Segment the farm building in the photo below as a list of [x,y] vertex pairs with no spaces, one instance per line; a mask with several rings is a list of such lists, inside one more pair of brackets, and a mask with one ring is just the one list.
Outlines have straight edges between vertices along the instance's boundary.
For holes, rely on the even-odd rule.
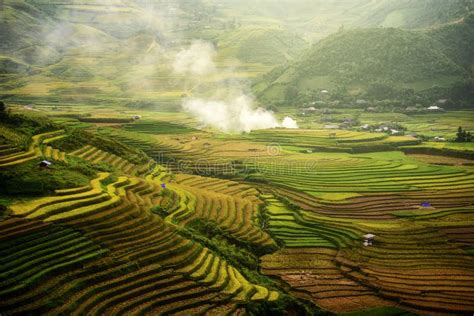
[[444,111],[444,109],[438,106],[434,105],[430,106],[427,109],[427,110],[432,111]]
[[364,246],[371,246],[375,237],[377,237],[373,234],[369,233],[363,236],[364,240]]
[[39,162],[38,166],[41,168],[49,168],[52,164],[52,162],[46,160],[42,160],[44,161]]
[[390,130],[391,134],[392,135],[396,135],[400,134],[400,131],[393,129]]

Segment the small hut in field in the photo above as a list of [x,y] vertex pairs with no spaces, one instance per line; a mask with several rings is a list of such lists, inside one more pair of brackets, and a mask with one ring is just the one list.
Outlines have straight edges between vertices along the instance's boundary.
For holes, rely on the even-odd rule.
[[374,234],[368,233],[363,236],[364,240],[364,246],[371,246],[373,243],[373,241],[376,236]]
[[50,167],[52,164],[52,162],[46,160],[42,160],[44,161],[39,162],[38,166],[42,169],[46,169]]

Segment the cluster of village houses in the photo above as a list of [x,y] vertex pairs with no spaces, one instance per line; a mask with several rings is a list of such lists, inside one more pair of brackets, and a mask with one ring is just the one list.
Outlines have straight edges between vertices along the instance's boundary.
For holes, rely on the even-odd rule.
[[[359,126],[357,120],[352,118],[345,118],[337,123],[331,123],[334,121],[331,117],[327,116],[321,118],[321,121],[325,121],[329,123],[323,126],[326,129],[346,129],[356,127],[363,131],[367,131],[385,133],[395,136],[407,135],[410,136],[417,137],[417,133],[412,133],[406,134],[404,130],[395,125],[387,123],[376,125],[372,125],[366,124]],[[316,106],[321,107],[327,104],[325,101],[320,100],[311,102],[309,107],[303,108],[299,115],[304,116],[309,116],[317,113],[326,114],[331,114],[336,112],[327,108],[318,109]],[[446,99],[440,99],[433,105],[424,108],[420,106],[408,107],[404,111],[408,113],[421,112],[444,112],[445,110],[441,106],[449,101]],[[358,99],[354,103],[359,106],[367,106],[365,110],[367,112],[376,112],[377,110],[375,107],[369,106],[369,101],[362,99]],[[439,142],[443,142],[447,141],[444,137],[436,136],[432,141]],[[323,96],[329,94],[329,90],[323,90],[319,93]]]

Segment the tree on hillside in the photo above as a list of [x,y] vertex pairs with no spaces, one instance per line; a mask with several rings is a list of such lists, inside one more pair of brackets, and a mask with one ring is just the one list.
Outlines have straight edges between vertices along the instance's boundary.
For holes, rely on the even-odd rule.
[[8,110],[6,104],[2,101],[0,101],[0,117],[3,121],[4,120],[8,117]]
[[459,125],[458,131],[456,135],[456,142],[464,142],[463,131],[462,127],[460,126]]
[[291,104],[295,103],[296,98],[298,97],[299,91],[295,86],[289,86],[286,90],[285,97],[286,101],[291,103]]
[[461,126],[458,128],[458,132],[457,132],[455,141],[458,142],[470,142],[472,141],[472,137],[471,133],[466,131],[467,130],[463,130]]
[[474,80],[472,79],[468,79],[466,80],[457,82],[453,84],[450,90],[450,97],[455,101],[464,103],[467,105],[472,104],[474,101]]

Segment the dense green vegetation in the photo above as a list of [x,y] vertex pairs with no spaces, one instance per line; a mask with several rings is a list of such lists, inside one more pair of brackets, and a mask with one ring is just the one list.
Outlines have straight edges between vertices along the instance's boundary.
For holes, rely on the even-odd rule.
[[455,141],[458,142],[470,142],[472,141],[472,137],[471,132],[467,132],[466,130],[463,130],[461,126],[458,128],[458,132],[456,133],[456,137]]
[[443,75],[463,75],[463,71],[445,56],[441,51],[441,46],[430,37],[424,34],[394,29],[372,29],[362,30],[344,31],[332,36],[315,46],[298,66],[298,72],[305,71],[306,76],[332,76],[340,82],[347,84],[354,82],[366,82],[372,80],[389,80],[397,82],[411,82]]
[[0,124],[2,124],[2,129],[0,132],[0,141],[9,142],[22,147],[26,147],[28,145],[30,138],[34,135],[43,133],[58,129],[58,126],[51,121],[39,116],[40,117],[17,114],[9,115],[2,113],[0,116]]
[[472,40],[474,33],[474,14],[469,14],[462,23],[456,23],[433,29],[428,33],[436,40],[443,44],[443,51],[449,58],[469,71],[472,71],[472,66],[474,63],[474,58],[472,53],[474,50],[474,44]]
[[138,164],[142,163],[146,163],[149,158],[141,151],[109,138],[104,138],[89,132],[79,129],[72,129],[66,137],[56,140],[52,144],[53,146],[61,150],[70,152],[81,148],[87,144],[90,144],[105,151],[121,156],[127,157],[127,160]]
[[222,47],[221,53],[228,56],[233,56],[237,58],[242,62],[269,65],[278,65],[294,59],[299,55],[299,53],[307,47],[307,43],[297,35],[277,28],[254,28],[248,27],[246,28],[240,28],[222,35],[218,39],[218,45]]
[[72,161],[67,164],[59,162],[55,163],[48,169],[42,169],[38,166],[38,162],[34,161],[29,163],[0,170],[1,183],[0,194],[5,195],[20,195],[24,196],[35,195],[48,195],[54,193],[55,189],[71,188],[85,185],[88,183],[88,179],[96,173],[96,170],[86,163],[79,161]]
[[341,101],[354,100],[358,98],[367,98],[373,100],[405,100],[409,103],[421,102],[427,105],[439,99],[448,99],[453,101],[450,106],[455,107],[463,105],[468,107],[472,102],[472,71],[474,48],[472,38],[474,27],[472,14],[462,22],[437,28],[431,31],[411,31],[389,28],[342,30],[316,44],[297,62],[277,68],[264,77],[262,81],[256,84],[255,88],[262,101],[298,105],[317,100],[325,100],[320,94],[320,90],[329,90],[331,99]]

